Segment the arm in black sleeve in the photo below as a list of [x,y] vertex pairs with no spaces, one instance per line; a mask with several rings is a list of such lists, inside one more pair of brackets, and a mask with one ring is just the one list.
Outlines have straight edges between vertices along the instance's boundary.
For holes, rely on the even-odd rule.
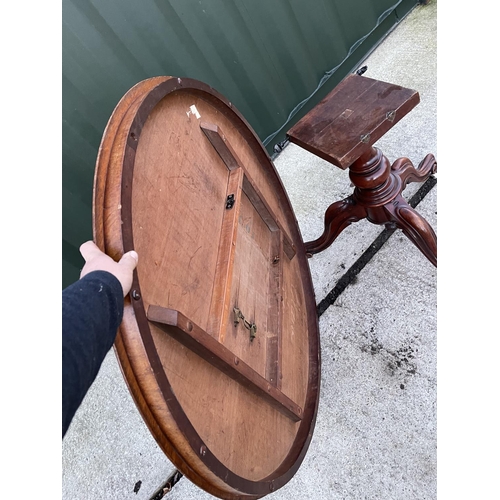
[[62,433],[64,437],[74,415],[91,385],[94,381],[104,358],[114,342],[118,328],[123,316],[123,289],[117,278],[107,271],[93,271],[63,290],[62,317]]

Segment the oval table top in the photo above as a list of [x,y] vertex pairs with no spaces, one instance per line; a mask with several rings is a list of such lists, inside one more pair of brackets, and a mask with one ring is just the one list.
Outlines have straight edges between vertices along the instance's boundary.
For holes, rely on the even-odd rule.
[[114,346],[128,387],[151,433],[174,465],[199,487],[220,498],[259,498],[279,489],[292,478],[305,456],[314,428],[319,397],[320,363],[319,337],[315,299],[303,242],[288,196],[265,149],[248,123],[229,101],[203,82],[173,77],[157,77],[140,82],[126,93],[115,109],[104,132],[97,160],[94,184],[93,217],[94,242],[116,261],[132,248],[138,252],[139,260],[130,294],[125,298],[124,316]]

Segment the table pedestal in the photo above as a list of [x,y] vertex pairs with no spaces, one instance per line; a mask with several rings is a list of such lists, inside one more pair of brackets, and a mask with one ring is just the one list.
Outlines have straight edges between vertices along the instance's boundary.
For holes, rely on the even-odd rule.
[[383,224],[391,228],[399,228],[417,246],[433,265],[437,266],[437,238],[435,232],[426,220],[405,201],[401,194],[409,182],[423,182],[437,170],[437,164],[433,155],[428,153],[416,169],[408,158],[397,159],[392,165],[379,149],[373,147],[349,168],[349,176],[355,187],[352,195],[329,206],[325,214],[324,232],[318,239],[305,243],[307,255],[311,256],[328,248],[342,231],[350,224],[365,218],[376,224]]
[[429,223],[408,204],[401,194],[409,182],[422,182],[437,171],[437,164],[433,154],[428,154],[416,168],[408,158],[400,158],[392,164],[374,144],[380,138],[420,102],[416,91],[392,84],[355,75],[349,75],[324,99],[286,133],[291,141],[342,169],[349,169],[349,176],[355,188],[352,195],[330,205],[325,214],[325,225],[323,234],[316,240],[305,243],[306,252],[310,256],[325,250],[349,224],[365,218],[373,223],[400,229],[417,246],[433,265],[437,267],[437,237]]

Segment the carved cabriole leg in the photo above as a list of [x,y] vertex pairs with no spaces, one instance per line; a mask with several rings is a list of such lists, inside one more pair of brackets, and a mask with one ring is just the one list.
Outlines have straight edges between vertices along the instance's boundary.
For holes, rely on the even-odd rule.
[[434,231],[428,222],[416,211],[411,207],[400,194],[392,202],[385,205],[384,208],[391,220],[421,251],[433,265],[437,267],[437,237]]
[[402,190],[404,190],[407,184],[411,182],[424,182],[432,174],[437,173],[437,163],[433,154],[428,154],[420,163],[416,169],[408,158],[400,158],[394,162],[391,168],[394,174],[400,177],[402,184]]
[[324,250],[329,247],[341,232],[349,225],[366,217],[366,212],[365,208],[359,205],[354,200],[352,195],[347,198],[331,204],[325,213],[324,224],[325,228],[323,233],[318,239],[305,243],[306,255],[311,256]]

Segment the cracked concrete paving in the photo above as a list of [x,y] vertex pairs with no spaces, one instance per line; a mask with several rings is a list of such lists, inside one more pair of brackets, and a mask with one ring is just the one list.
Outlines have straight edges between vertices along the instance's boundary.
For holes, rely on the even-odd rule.
[[[436,497],[436,270],[400,231],[396,231],[339,297],[320,317],[322,381],[318,418],[310,448],[299,471],[289,483],[268,497],[276,500],[313,499],[407,499],[430,500]],[[63,442],[63,499],[148,499],[175,469],[157,446],[137,411],[111,350]],[[436,127],[436,35],[437,1],[417,6],[364,62],[369,67],[365,76],[416,89],[422,102],[376,144],[391,161],[406,155],[416,166],[427,153],[437,154]],[[288,193],[305,242],[322,233],[324,212],[331,202],[347,197],[352,191],[348,174],[290,143],[274,161]],[[317,304],[324,298],[346,271],[373,242],[383,229],[365,220],[347,227],[330,248],[309,260]],[[164,497],[171,500],[214,499],[184,478]],[[435,185],[416,208],[437,232],[437,189]],[[403,194],[407,199],[419,189],[420,184],[410,184]],[[141,489],[133,491],[139,480]]]

